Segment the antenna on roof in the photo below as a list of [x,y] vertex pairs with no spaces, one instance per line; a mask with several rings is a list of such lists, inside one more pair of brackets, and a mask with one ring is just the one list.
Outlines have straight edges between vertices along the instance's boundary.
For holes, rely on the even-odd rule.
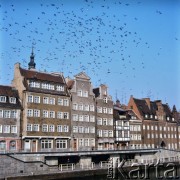
[[118,99],[117,96],[117,88],[116,90],[115,95],[116,101]]

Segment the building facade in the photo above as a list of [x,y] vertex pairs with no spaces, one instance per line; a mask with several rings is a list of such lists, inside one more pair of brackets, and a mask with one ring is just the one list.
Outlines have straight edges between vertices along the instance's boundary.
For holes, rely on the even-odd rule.
[[107,149],[114,149],[114,140],[113,113],[113,103],[112,98],[108,93],[108,88],[106,85],[102,84],[97,88],[94,88],[93,91],[95,95],[96,122],[97,122],[96,129],[97,134],[95,135],[97,136],[96,140],[97,148],[98,150]]
[[66,78],[66,81],[71,94],[71,105],[72,103],[71,110],[71,126],[72,124],[71,132],[72,142],[71,146],[73,150],[91,150],[95,148],[96,131],[95,112],[95,97],[94,97],[92,85],[90,79],[87,75],[86,73],[82,72],[76,75],[75,75],[73,80],[69,78]]
[[10,86],[4,86],[0,85],[0,152],[4,151],[8,151],[12,152],[13,151],[17,151],[21,150],[21,142],[20,123],[20,119],[21,107],[18,94],[18,91],[14,88]]
[[23,111],[21,116],[22,120],[21,122],[22,142],[22,148],[26,151],[36,152],[37,151],[42,151],[67,150],[70,146],[71,132],[70,134],[71,125],[70,116],[71,118],[70,109],[70,97],[64,77],[61,73],[51,73],[39,72],[35,70],[34,56],[32,51],[30,59],[29,66],[29,70],[21,68],[19,63],[15,64],[14,74],[14,78],[12,82],[13,86],[17,88],[22,103]]

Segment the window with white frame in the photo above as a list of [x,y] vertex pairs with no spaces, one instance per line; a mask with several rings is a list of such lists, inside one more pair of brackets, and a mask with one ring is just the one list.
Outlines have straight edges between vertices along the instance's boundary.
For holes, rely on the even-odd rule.
[[33,117],[33,110],[32,109],[28,109],[27,112],[27,117]]
[[103,100],[104,103],[107,103],[108,101],[107,97],[104,97]]
[[29,103],[33,103],[33,96],[32,95],[28,95],[28,101]]
[[32,131],[32,124],[27,124],[27,128],[26,126],[27,131]]
[[69,132],[69,126],[65,125],[63,127],[63,132]]
[[48,132],[48,125],[47,124],[43,124],[42,127],[42,132]]
[[109,137],[113,137],[113,130],[109,130]]
[[16,110],[12,110],[11,113],[11,118],[17,118],[17,111]]
[[4,110],[0,109],[0,118],[3,118],[3,111]]
[[89,105],[85,104],[84,107],[84,111],[89,111]]
[[155,127],[151,126],[151,130],[154,130],[154,128]]
[[43,110],[43,116],[44,118],[48,118],[48,111],[47,110]]
[[33,124],[33,131],[34,131],[38,132],[39,130],[39,124]]
[[79,110],[83,110],[83,104],[82,103],[78,105],[78,108]]
[[93,113],[94,109],[94,105],[90,105],[90,111],[92,111]]
[[58,105],[64,106],[63,105],[63,99],[62,98],[58,98]]
[[44,149],[52,149],[53,147],[53,140],[41,140],[41,148]]
[[95,139],[91,138],[93,139],[89,139],[89,146],[95,146]]
[[108,130],[103,130],[103,137],[108,137]]
[[105,107],[103,107],[103,113],[107,113],[107,108]]
[[43,103],[45,104],[49,104],[49,97],[43,97]]
[[73,133],[78,133],[78,126],[73,126]]
[[95,133],[95,127],[89,127],[90,134],[91,133]]
[[149,125],[147,125],[147,130],[149,130]]
[[49,125],[49,132],[54,132],[54,125]]
[[60,85],[58,85],[57,87],[56,85],[56,90],[59,91],[64,91],[64,86]]
[[78,110],[78,106],[75,102],[73,105],[73,110]]
[[84,146],[89,146],[89,139],[84,139]]
[[49,104],[55,105],[55,98],[51,97],[49,97]]
[[97,125],[102,125],[102,118],[97,118]]
[[83,119],[83,115],[79,115],[79,121],[83,121],[84,117]]
[[58,111],[57,114],[57,118],[59,119],[63,119],[63,112]]
[[77,92],[77,96],[83,97],[82,96],[82,90],[78,90]]
[[97,133],[98,137],[102,137],[102,130],[97,130]]
[[10,133],[10,125],[4,125],[3,128],[3,133]]
[[34,96],[34,103],[40,103],[40,96]]
[[11,102],[9,103],[16,104],[16,98],[14,97],[10,97],[9,101]]
[[79,126],[79,133],[84,133],[84,127],[83,126]]
[[11,116],[11,111],[9,110],[4,110],[4,118],[10,118]]
[[57,132],[63,132],[63,130],[62,125],[57,125]]
[[95,116],[91,115],[90,116],[90,122],[95,122]]
[[112,127],[113,123],[113,119],[109,119],[108,121],[108,125],[111,125]]
[[88,91],[83,91],[83,97],[88,97]]
[[56,148],[59,149],[66,149],[67,147],[67,140],[56,140]]
[[6,96],[0,96],[0,102],[6,102]]
[[89,122],[89,115],[84,115],[84,120],[85,122]]
[[84,146],[84,139],[79,139],[79,146]]
[[34,117],[40,117],[40,110],[34,109]]
[[2,133],[2,129],[4,129],[2,127],[4,126],[0,125],[0,133]]
[[97,107],[97,112],[100,113],[102,113],[102,107],[97,106],[99,107]]
[[73,122],[74,121],[78,121],[78,115],[77,114],[73,114],[72,117]]
[[64,106],[69,106],[69,100],[68,99],[64,99]]
[[40,88],[40,83],[39,82],[31,81],[30,80],[29,87],[38,88]]
[[107,118],[103,118],[103,125],[107,125]]
[[89,133],[89,127],[84,127],[84,133]]
[[69,119],[69,113],[68,112],[64,112],[64,119]]
[[112,108],[108,108],[108,114],[113,114],[113,109]]
[[55,111],[50,111],[49,114],[49,118],[55,118]]
[[17,126],[15,125],[11,125],[11,133],[17,133]]

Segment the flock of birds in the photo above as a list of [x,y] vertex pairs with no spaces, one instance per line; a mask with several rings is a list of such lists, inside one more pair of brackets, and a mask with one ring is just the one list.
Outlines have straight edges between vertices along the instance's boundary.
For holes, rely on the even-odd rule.
[[[107,78],[116,76],[118,80],[122,78],[122,83],[129,78],[136,78],[136,72],[146,69],[146,64],[143,53],[142,47],[148,50],[151,46],[136,30],[131,28],[129,22],[138,23],[140,17],[134,17],[128,14],[128,9],[131,5],[131,3],[125,3],[118,0],[109,1],[105,0],[97,2],[93,0],[82,0],[82,2],[77,4],[72,1],[53,1],[56,3],[38,1],[34,4],[24,3],[20,4],[12,3],[10,4],[6,3],[0,5],[0,11],[2,12],[0,33],[4,36],[4,45],[6,50],[0,53],[0,60],[8,63],[3,66],[11,71],[4,72],[7,80],[12,80],[13,66],[15,62],[19,61],[26,69],[31,51],[31,47],[34,46],[35,59],[38,69],[42,71],[59,71],[63,72],[68,76],[72,76],[81,71],[85,71],[90,77],[94,77],[96,85],[106,82]],[[134,60],[133,52],[139,51],[139,59]],[[158,15],[163,15],[163,12],[157,10],[153,11]],[[136,1],[136,6],[140,6],[142,2]]]

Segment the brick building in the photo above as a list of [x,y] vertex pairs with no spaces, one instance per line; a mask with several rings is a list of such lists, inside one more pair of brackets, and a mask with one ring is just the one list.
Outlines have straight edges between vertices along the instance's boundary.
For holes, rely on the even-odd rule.
[[98,88],[94,88],[93,91],[95,95],[96,115],[96,120],[97,124],[96,126],[97,136],[96,140],[97,148],[101,150],[102,149],[114,149],[114,139],[113,120],[113,103],[112,98],[108,93],[108,87],[105,85],[101,84]]
[[10,86],[4,86],[0,85],[0,152],[3,151],[17,151],[21,149],[21,143],[20,124],[20,119],[21,107],[18,94],[18,91],[14,88]]
[[140,120],[141,118],[142,124],[142,141],[143,147],[148,148],[164,147],[166,148],[173,149],[177,149],[179,148],[178,137],[178,130],[177,121],[174,117],[172,112],[167,104],[161,104],[163,103],[159,100],[155,101],[150,101],[150,99],[148,98],[141,99],[137,99],[132,96],[131,97],[128,104],[128,108],[132,109],[137,115]]
[[14,71],[14,78],[12,82],[13,86],[17,89],[20,97],[23,109],[22,116],[21,128],[22,136],[22,143],[24,151],[29,151],[33,152],[37,151],[58,150],[66,149],[70,148],[70,131],[71,127],[70,114],[70,97],[64,77],[61,73],[48,73],[36,71],[35,67],[34,56],[33,51],[30,57],[29,70],[21,68],[19,63],[15,64]]
[[95,114],[95,100],[93,92],[92,85],[90,80],[90,76],[89,78],[86,73],[82,72],[74,76],[74,79],[66,78],[66,81],[71,94],[71,101],[72,99],[71,105],[72,103],[71,110],[71,124],[72,126],[71,131],[72,143],[71,145],[73,150],[90,150],[95,148],[96,129]]

